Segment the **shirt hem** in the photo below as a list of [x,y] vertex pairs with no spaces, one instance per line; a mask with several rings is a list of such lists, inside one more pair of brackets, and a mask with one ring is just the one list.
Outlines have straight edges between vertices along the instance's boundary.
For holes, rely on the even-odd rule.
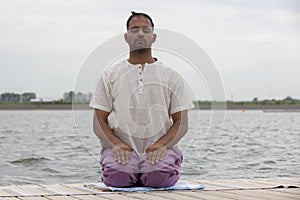
[[180,111],[187,110],[194,108],[194,106],[181,106],[183,107],[179,107],[172,110],[170,112],[171,115],[175,113]]
[[111,112],[111,109],[104,106],[92,104],[92,106],[90,103],[89,107],[101,110],[108,112]]

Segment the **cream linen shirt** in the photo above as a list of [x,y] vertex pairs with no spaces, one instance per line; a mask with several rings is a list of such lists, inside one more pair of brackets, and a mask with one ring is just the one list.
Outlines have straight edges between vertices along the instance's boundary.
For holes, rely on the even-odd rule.
[[103,73],[96,86],[94,94],[89,106],[93,108],[102,110],[110,113],[108,117],[108,123],[114,134],[126,144],[130,146],[135,151],[141,156],[148,147],[156,142],[161,137],[166,134],[168,130],[172,125],[172,120],[171,115],[176,112],[190,109],[194,107],[187,85],[183,78],[174,70],[159,61],[149,64],[146,63],[143,70],[141,65],[134,65],[125,60],[116,65],[108,68]]

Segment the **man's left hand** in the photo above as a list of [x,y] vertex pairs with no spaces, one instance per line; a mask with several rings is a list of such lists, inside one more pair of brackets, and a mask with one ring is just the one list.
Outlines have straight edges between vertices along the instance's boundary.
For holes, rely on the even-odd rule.
[[166,145],[161,144],[157,143],[156,143],[152,145],[147,148],[146,151],[148,159],[149,162],[153,164],[155,164],[162,160],[163,160],[164,157],[166,153],[166,149],[167,149]]

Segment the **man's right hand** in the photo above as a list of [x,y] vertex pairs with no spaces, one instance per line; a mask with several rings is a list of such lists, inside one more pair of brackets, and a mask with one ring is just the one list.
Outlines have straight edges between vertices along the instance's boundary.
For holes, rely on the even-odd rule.
[[112,150],[115,161],[117,161],[119,163],[124,165],[128,163],[129,162],[132,150],[129,146],[123,143],[119,143],[121,144],[113,145]]

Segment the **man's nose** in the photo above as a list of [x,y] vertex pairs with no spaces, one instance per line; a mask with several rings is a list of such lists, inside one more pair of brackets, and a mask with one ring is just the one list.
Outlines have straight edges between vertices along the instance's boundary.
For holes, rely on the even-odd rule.
[[143,32],[142,28],[139,28],[138,35],[140,37],[144,36],[144,32]]

